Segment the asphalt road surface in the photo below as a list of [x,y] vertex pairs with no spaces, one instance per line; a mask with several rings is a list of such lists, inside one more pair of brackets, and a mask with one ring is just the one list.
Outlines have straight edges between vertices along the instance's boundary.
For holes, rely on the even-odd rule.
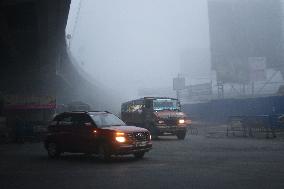
[[153,150],[149,153],[141,160],[135,160],[132,156],[118,157],[109,163],[104,163],[94,156],[90,156],[73,154],[67,154],[57,160],[49,160],[46,153],[41,143],[9,144],[4,144],[0,145],[0,189],[19,189],[23,188],[28,189],[42,189],[101,188],[127,189],[128,188],[142,189],[149,188],[169,188],[173,189],[186,188],[253,188],[279,188],[284,189],[284,141],[277,139],[263,139],[232,137],[211,138],[204,136],[193,136],[189,135],[184,141],[180,141],[173,137],[165,137],[153,142]]

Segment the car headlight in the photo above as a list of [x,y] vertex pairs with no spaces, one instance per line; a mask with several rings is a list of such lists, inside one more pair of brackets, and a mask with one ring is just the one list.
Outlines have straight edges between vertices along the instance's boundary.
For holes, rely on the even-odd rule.
[[184,124],[185,122],[185,120],[183,119],[179,119],[179,124]]
[[114,139],[116,139],[116,141],[122,143],[126,141],[126,138],[123,136],[118,136]]
[[116,136],[115,138],[117,142],[124,143],[126,140],[125,136],[123,135],[126,135],[122,132],[118,132],[117,131]]

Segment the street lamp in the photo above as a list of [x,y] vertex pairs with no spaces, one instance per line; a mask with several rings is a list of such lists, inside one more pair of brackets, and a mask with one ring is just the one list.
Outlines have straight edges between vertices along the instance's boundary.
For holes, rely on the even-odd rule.
[[70,45],[72,36],[71,34],[67,34],[66,37],[68,41],[68,49],[70,49]]

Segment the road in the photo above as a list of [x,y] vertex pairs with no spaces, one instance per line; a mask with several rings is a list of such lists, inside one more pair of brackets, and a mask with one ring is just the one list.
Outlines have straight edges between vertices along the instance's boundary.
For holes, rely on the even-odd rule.
[[10,144],[4,144],[0,145],[0,188],[5,189],[38,188],[42,189],[99,188],[112,188],[119,189],[133,188],[137,189],[156,188],[172,188],[176,189],[183,188],[263,188],[284,188],[284,141],[277,139],[262,139],[233,137],[225,138],[227,137],[212,138],[204,136],[196,136],[188,135],[185,141],[180,141],[173,137],[164,137],[153,142],[154,147],[152,151],[146,155],[144,159],[140,160],[136,160],[130,156],[115,158],[111,163],[105,163],[92,156],[71,154],[65,155],[57,160],[52,160],[48,159],[45,151],[40,143]]

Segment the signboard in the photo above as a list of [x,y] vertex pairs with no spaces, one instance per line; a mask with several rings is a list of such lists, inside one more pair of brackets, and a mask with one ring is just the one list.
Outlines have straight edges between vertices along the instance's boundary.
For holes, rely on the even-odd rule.
[[198,84],[194,85],[186,86],[186,89],[181,91],[180,97],[180,101],[183,103],[191,103],[202,102],[206,101],[211,100],[213,92],[212,91],[212,83],[210,82],[211,83],[206,83]]
[[207,95],[211,95],[212,93],[212,84],[210,83],[202,83],[204,84],[191,85],[187,87],[188,91],[190,96],[194,96]]
[[218,64],[215,65],[214,68],[216,71],[217,77],[217,81],[221,81],[225,83],[249,83],[249,68],[248,64],[241,59],[239,58],[235,58],[225,59],[220,58]]
[[52,109],[56,108],[56,98],[52,96],[29,96],[11,95],[5,95],[4,98],[4,107],[7,109]]
[[181,90],[185,89],[185,78],[183,77],[176,77],[178,78],[174,78],[173,81],[173,90]]

